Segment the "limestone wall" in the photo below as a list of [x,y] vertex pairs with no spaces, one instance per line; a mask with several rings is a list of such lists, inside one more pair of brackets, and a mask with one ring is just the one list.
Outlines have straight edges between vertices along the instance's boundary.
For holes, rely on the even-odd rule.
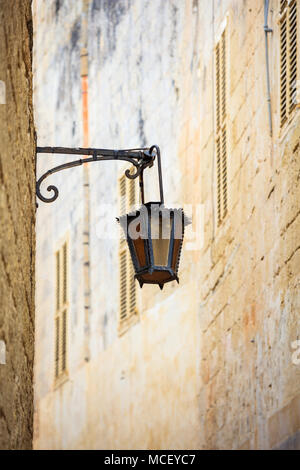
[[0,100],[0,215],[1,219],[0,250],[0,297],[1,301],[0,322],[0,449],[27,449],[32,447],[33,421],[33,378],[34,332],[35,250],[35,145],[32,100],[32,74],[31,70],[32,38],[32,27],[31,4],[30,0],[17,0],[12,3],[8,0],[0,0],[0,80],[2,84]]

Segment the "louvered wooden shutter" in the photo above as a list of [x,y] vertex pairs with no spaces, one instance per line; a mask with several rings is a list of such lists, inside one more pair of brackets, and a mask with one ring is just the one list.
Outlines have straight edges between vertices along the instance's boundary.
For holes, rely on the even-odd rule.
[[124,175],[120,178],[119,183],[119,194],[120,200],[119,198],[120,204],[119,203],[120,208],[120,215],[124,215],[126,212],[126,176]]
[[67,314],[66,310],[64,310],[62,316],[62,352],[61,350],[62,358],[62,371],[64,371],[66,370],[66,366],[67,356],[66,358],[67,352]]
[[[135,273],[129,250],[127,248],[127,258],[128,276],[129,274],[128,281],[128,315],[130,316],[135,314],[136,310],[136,282],[134,277]],[[128,180],[128,207],[129,211],[133,211],[136,203],[136,193],[135,180]]]
[[62,298],[64,305],[67,301],[67,292],[68,288],[67,283],[67,268],[68,270],[67,261],[67,243],[64,243],[63,246],[62,253],[63,263],[62,267],[63,275],[62,283],[63,281],[62,290],[63,290],[62,294]]
[[286,6],[288,2],[288,0],[280,0],[280,12],[282,13]]
[[297,104],[297,88],[298,66],[297,60],[298,50],[298,31],[297,22],[298,24],[297,0],[295,0],[288,2],[287,0],[280,3],[280,12],[281,16],[280,21],[280,126],[283,126],[296,106]]
[[59,311],[60,305],[60,254],[59,250],[56,254],[56,310]]
[[222,196],[221,185],[221,150],[220,137],[218,137],[216,143],[216,163],[217,179],[216,177],[217,183],[217,217],[218,223],[220,223],[222,219],[222,215],[221,200]]
[[55,328],[55,378],[58,378],[60,373],[60,318],[59,314],[60,310],[60,281],[61,277],[60,276],[61,272],[60,251],[57,251],[56,254],[56,305]]
[[[119,272],[120,280],[119,278],[120,286],[120,311],[119,313],[120,317],[120,321],[126,320],[127,314],[127,252],[126,241],[123,237],[122,229],[120,226],[120,236],[119,263]],[[126,198],[127,194],[126,187],[126,176],[123,174],[119,181],[119,209],[120,215],[126,215]]]
[[59,360],[60,354],[59,350],[60,342],[60,331],[59,326],[60,320],[58,316],[55,319],[55,377],[58,378],[59,374]]
[[215,66],[216,70],[216,126],[217,132],[219,131],[220,127],[220,43],[218,43],[216,47],[216,53],[215,51],[216,59],[215,63],[216,62]]
[[226,115],[226,49],[225,30],[222,35],[221,41],[222,61],[222,73],[220,82],[222,89],[221,88],[222,104],[222,127],[225,123]]
[[222,195],[223,211],[222,215],[223,219],[226,216],[227,212],[227,143],[226,126],[224,126],[222,130]]
[[67,369],[67,329],[68,307],[68,244],[66,241],[57,252],[55,257],[56,263],[56,302],[55,325],[55,379],[58,380]]
[[[136,282],[134,276],[135,273],[128,247],[125,238],[120,238],[119,259],[120,290],[120,309],[119,316],[120,322],[123,322],[136,314]],[[134,210],[136,202],[136,191],[135,180],[130,180],[124,174],[119,180],[120,215],[123,215],[133,210]]]
[[125,319],[127,315],[127,257],[126,246],[120,250],[119,258],[119,262],[120,268],[119,266],[120,274],[120,319],[121,321]]
[[215,95],[216,134],[215,138],[216,140],[216,197],[217,211],[217,220],[219,226],[227,214],[228,208],[227,185],[227,132],[226,128],[227,102],[226,51],[226,32],[224,31],[219,42],[216,46],[215,53],[216,86]]
[[289,6],[289,112],[290,114],[296,105],[297,93],[297,46],[298,48],[297,39],[297,0],[294,0]]
[[285,15],[281,20],[280,27],[280,124],[282,127],[287,118],[287,19]]

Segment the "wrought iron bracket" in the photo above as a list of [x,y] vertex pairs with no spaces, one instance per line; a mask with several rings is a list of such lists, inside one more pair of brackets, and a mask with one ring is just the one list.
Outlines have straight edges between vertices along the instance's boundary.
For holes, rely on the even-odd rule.
[[44,202],[49,203],[54,201],[58,198],[59,192],[56,186],[50,184],[46,191],[53,192],[53,196],[47,197],[43,196],[40,190],[42,182],[49,176],[60,171],[71,168],[94,162],[106,161],[110,160],[115,161],[125,161],[131,163],[136,169],[133,174],[130,169],[126,169],[125,176],[131,179],[140,178],[140,184],[141,200],[144,204],[143,171],[148,167],[152,167],[156,157],[158,162],[158,172],[161,204],[164,203],[161,165],[160,150],[158,146],[154,145],[149,148],[142,148],[122,150],[116,150],[89,148],[75,148],[53,147],[36,147],[36,153],[72,155],[85,155],[86,157],[81,159],[59,165],[49,170],[40,177],[36,183],[36,194],[39,199]]

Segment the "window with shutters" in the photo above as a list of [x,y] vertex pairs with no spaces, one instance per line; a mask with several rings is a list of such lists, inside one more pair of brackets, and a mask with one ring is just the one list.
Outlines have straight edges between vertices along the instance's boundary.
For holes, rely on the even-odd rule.
[[224,30],[220,39],[215,48],[215,130],[215,150],[216,154],[215,158],[216,176],[216,214],[218,227],[226,216],[228,211],[227,180],[227,133],[226,124],[227,102],[226,92],[227,88],[226,84],[227,78],[226,49],[226,30]]
[[67,355],[68,339],[67,329],[68,327],[68,312],[69,308],[68,297],[69,280],[68,275],[68,243],[66,240],[55,253],[56,277],[56,291],[55,314],[55,320],[54,324],[55,328],[55,368],[54,372],[56,385],[60,383],[67,375],[67,365],[68,359]]
[[298,70],[298,33],[298,13],[299,5],[297,5],[297,0],[281,0],[280,3],[280,127],[282,128],[292,115],[293,111],[297,106],[297,80],[299,75]]
[[[120,287],[119,326],[119,333],[122,334],[138,319],[137,302],[137,284],[133,274],[135,274],[134,269],[126,240],[121,231],[121,235],[119,249],[119,279]],[[119,180],[119,212],[121,216],[135,209],[137,203],[136,190],[136,180],[129,179],[123,174]]]

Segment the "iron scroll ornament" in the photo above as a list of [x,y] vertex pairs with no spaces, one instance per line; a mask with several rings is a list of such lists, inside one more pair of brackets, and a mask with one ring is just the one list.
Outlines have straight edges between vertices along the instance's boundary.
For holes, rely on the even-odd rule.
[[36,153],[59,154],[91,155],[91,158],[85,158],[59,165],[49,170],[38,179],[36,185],[36,194],[39,199],[47,204],[53,202],[58,198],[59,192],[58,188],[52,184],[47,187],[47,192],[53,192],[53,196],[47,197],[43,196],[40,189],[43,181],[49,176],[63,170],[76,167],[85,164],[95,162],[113,160],[126,161],[132,164],[136,169],[134,173],[130,172],[127,168],[124,175],[131,179],[140,178],[140,183],[141,201],[144,205],[143,172],[145,168],[153,166],[155,158],[157,157],[158,167],[158,172],[161,204],[164,203],[160,150],[158,146],[154,145],[149,148],[142,148],[122,150],[116,150],[89,148],[75,148],[53,147],[36,147]]

